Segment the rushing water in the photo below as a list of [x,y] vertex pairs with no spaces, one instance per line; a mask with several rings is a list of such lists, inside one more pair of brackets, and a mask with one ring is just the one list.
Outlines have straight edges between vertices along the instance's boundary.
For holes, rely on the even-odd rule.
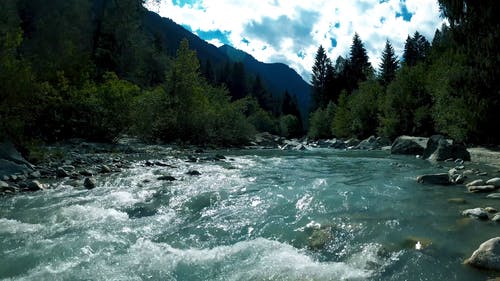
[[[484,280],[496,274],[471,269],[461,263],[484,241],[499,234],[499,226],[489,222],[477,221],[460,217],[460,210],[480,206],[500,207],[496,201],[484,199],[484,195],[467,194],[464,187],[423,186],[416,183],[415,178],[418,174],[441,171],[427,162],[409,157],[396,157],[384,152],[318,150],[303,152],[287,152],[272,150],[218,151],[228,157],[225,161],[190,163],[174,157],[159,159],[170,163],[176,167],[145,167],[142,161],[135,161],[132,168],[117,174],[98,178],[98,187],[90,191],[72,188],[64,180],[48,191],[0,198],[0,277],[15,280]],[[171,174],[179,180],[172,182],[156,180],[160,174]],[[462,197],[469,203],[461,205],[449,203],[448,198]],[[185,173],[196,169],[202,175],[192,177]],[[423,249],[415,249],[417,241]]]

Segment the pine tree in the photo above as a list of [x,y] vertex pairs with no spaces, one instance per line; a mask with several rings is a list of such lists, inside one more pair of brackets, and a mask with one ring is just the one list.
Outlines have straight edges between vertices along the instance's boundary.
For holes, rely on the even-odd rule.
[[380,67],[379,81],[385,88],[395,77],[396,71],[398,67],[398,61],[391,43],[387,40],[384,50],[382,54],[382,61],[379,67]]
[[331,69],[331,62],[326,53],[325,49],[320,45],[316,54],[315,58],[315,62],[312,69],[312,77],[311,81],[313,93],[313,111],[318,108],[326,107],[326,92],[328,77],[329,69]]
[[348,67],[349,71],[348,78],[348,91],[351,92],[358,87],[358,83],[367,80],[368,77],[372,75],[373,69],[369,61],[369,56],[368,58],[367,52],[358,34],[355,33],[352,44],[350,50],[350,55]]

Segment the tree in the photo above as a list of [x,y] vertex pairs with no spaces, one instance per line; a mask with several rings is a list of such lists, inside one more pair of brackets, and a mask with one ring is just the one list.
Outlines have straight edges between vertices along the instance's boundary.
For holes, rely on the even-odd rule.
[[387,40],[384,50],[382,54],[382,59],[381,63],[379,67],[379,80],[382,86],[386,87],[394,78],[396,74],[398,67],[398,61],[391,43]]
[[405,64],[409,66],[415,66],[417,63],[426,59],[429,53],[430,49],[430,44],[425,37],[416,31],[413,37],[408,36],[405,44],[403,58]]
[[311,82],[312,86],[313,106],[312,111],[316,110],[315,109],[324,107],[327,105],[326,100],[327,102],[326,94],[328,77],[330,76],[333,69],[331,66],[331,62],[326,53],[325,49],[321,45],[318,49],[315,57],[315,61],[312,70],[312,77]]
[[369,56],[368,58],[367,52],[358,34],[355,32],[350,50],[350,54],[348,66],[348,92],[352,92],[352,90],[357,89],[358,83],[367,80],[373,73],[373,69],[369,61]]

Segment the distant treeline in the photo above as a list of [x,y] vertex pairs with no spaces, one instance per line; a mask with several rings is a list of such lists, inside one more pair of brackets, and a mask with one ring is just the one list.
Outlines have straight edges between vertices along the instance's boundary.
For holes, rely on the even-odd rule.
[[309,136],[313,138],[348,137],[363,138],[372,135],[381,135],[393,138],[402,134],[427,136],[438,132],[460,141],[471,143],[496,144],[500,142],[500,122],[497,118],[500,107],[500,92],[499,83],[500,55],[499,40],[500,28],[496,13],[499,9],[500,1],[490,0],[481,1],[463,0],[439,0],[441,12],[449,20],[449,25],[444,25],[436,31],[431,43],[418,32],[407,38],[401,61],[399,61],[389,41],[386,42],[379,67],[376,71],[368,61],[367,53],[359,36],[355,33],[348,58],[338,57],[334,63],[326,56],[324,48],[320,46],[317,52],[312,77],[314,105],[310,119]]
[[286,93],[279,99],[273,98],[259,76],[247,75],[241,62],[224,61],[213,65],[209,59],[200,64],[197,54],[190,49],[187,41],[170,40],[160,26],[148,26],[145,18],[149,13],[143,6],[143,0],[1,0],[0,5],[0,139],[8,138],[18,144],[24,145],[34,142],[81,138],[97,141],[112,141],[124,133],[136,135],[146,140],[167,142],[176,141],[200,144],[232,145],[246,143],[256,131],[268,131],[289,137],[303,134],[301,118],[295,98]]

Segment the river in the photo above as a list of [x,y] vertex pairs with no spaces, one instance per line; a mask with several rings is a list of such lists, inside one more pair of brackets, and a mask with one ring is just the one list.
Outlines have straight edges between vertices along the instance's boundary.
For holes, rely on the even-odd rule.
[[[463,186],[428,186],[415,183],[416,175],[444,171],[426,161],[404,156],[394,156],[382,151],[341,151],[326,149],[316,149],[311,151],[299,152],[272,150],[231,150],[213,151],[225,155],[226,160],[189,163],[184,158],[163,156],[159,159],[171,167],[145,166],[144,159],[132,159],[132,167],[119,173],[97,177],[97,187],[91,191],[71,187],[68,180],[57,181],[50,190],[0,198],[0,277],[9,280],[483,280],[496,276],[461,264],[481,243],[498,235],[499,229],[494,223],[465,218],[460,215],[461,210],[482,206],[500,207],[497,201],[484,199],[484,195],[469,194]],[[176,181],[161,181],[156,178],[165,174],[175,177]],[[458,204],[449,202],[448,198],[463,198],[468,203]],[[198,171],[201,175],[187,175],[188,171]]]

